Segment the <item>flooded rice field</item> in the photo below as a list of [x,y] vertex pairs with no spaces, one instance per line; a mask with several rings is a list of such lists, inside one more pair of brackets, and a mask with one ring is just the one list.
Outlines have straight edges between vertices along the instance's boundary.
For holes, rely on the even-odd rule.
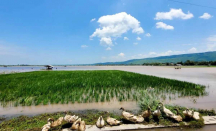
[[[172,99],[166,99],[165,102],[171,104],[175,104],[183,106],[190,107],[206,109],[212,109],[216,110],[216,68],[204,68],[206,67],[198,68],[199,67],[193,68],[184,68],[177,70],[172,67],[167,67],[145,66],[66,66],[68,67],[61,66],[57,66],[52,70],[109,70],[120,70],[150,75],[167,78],[196,83],[197,84],[201,84],[207,86],[206,91],[209,94],[198,98],[196,97],[183,97]],[[55,108],[57,112],[58,111],[63,111],[68,107],[72,106],[73,107],[78,107],[73,104],[63,105],[59,104],[55,104],[51,105],[41,105],[34,107],[33,106],[29,107],[15,107],[8,105],[6,108],[0,107],[0,112],[6,115],[7,114],[22,112],[23,115],[28,110],[46,111],[44,112],[54,111]],[[36,71],[46,69],[41,66],[15,66],[13,67],[0,67],[0,73],[22,72]],[[114,110],[115,105],[119,105],[118,100],[113,100],[109,102],[94,103],[90,104],[84,104],[78,108],[87,109],[93,109],[98,107],[102,109],[102,108],[106,108],[105,109],[111,105]],[[138,108],[135,101],[133,102],[123,102],[125,107]],[[53,110],[49,110],[49,106],[53,108]]]

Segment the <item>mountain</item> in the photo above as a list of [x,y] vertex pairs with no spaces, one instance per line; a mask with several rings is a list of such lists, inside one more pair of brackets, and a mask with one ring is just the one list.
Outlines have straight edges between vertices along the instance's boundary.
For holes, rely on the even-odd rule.
[[114,62],[98,63],[94,64],[97,65],[114,65],[125,64],[123,65],[135,64],[152,63],[163,63],[170,62],[168,63],[174,62],[172,63],[182,62],[180,61],[184,62],[188,60],[195,61],[216,61],[216,51],[211,52],[198,53],[190,54],[183,54],[179,55],[163,56],[151,58],[138,59],[134,59],[126,61],[120,62]]

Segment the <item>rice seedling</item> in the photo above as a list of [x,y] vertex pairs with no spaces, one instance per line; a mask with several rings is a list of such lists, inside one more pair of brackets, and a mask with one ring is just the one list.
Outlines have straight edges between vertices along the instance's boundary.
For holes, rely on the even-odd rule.
[[206,91],[204,86],[192,83],[169,79],[151,76],[128,72],[120,71],[114,71],[111,70],[107,71],[41,71],[21,73],[11,74],[4,74],[0,75],[0,102],[3,103],[14,102],[14,105],[25,105],[29,106],[33,104],[37,105],[41,104],[45,105],[51,103],[62,103],[77,102],[81,103],[94,102],[100,102],[109,101],[115,97],[120,101],[132,100],[139,101],[143,98],[147,97],[146,92],[148,92],[147,94],[159,96],[160,94],[164,99],[171,98],[168,94],[175,95],[173,96],[179,95],[180,97],[189,96],[195,97],[207,95]]

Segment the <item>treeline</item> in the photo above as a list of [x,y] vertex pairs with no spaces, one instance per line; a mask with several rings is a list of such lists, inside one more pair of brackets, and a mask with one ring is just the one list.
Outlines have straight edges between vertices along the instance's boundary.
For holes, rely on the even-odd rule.
[[162,63],[157,62],[153,63],[144,63],[141,65],[148,65],[151,66],[149,65],[158,66],[173,66],[179,64],[187,66],[200,65],[212,66],[210,65],[216,66],[216,61],[192,61],[188,60],[184,62],[180,61],[182,62],[172,63],[173,62],[168,63],[170,62]]

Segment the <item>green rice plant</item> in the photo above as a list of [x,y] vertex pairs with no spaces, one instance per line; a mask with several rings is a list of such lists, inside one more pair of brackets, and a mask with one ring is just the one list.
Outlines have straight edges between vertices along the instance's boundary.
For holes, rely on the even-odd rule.
[[101,100],[99,101],[104,102],[105,100],[105,95],[102,95],[101,98]]
[[106,96],[106,101],[110,101],[110,95],[108,93]]
[[43,105],[47,105],[49,101],[48,97],[47,99],[46,97],[43,101]]
[[111,98],[114,98],[114,89],[110,91],[112,92],[109,94],[111,94]]
[[[145,93],[147,89],[149,94],[158,96],[162,94],[164,99],[167,94],[167,98],[171,98],[168,96],[172,94],[174,95],[178,94],[179,97],[183,97],[187,96],[196,97],[208,95],[206,91],[204,86],[182,81],[168,79],[128,72],[113,70],[107,70],[105,71],[40,71],[30,72],[11,74],[4,74],[0,75],[0,102],[2,103],[15,102],[15,105],[25,105],[29,106],[33,104],[37,105],[41,104],[58,103],[80,102],[107,101],[115,97],[120,101],[125,101],[130,99],[137,101],[141,100]],[[155,90],[149,90],[149,86],[150,87]]]

